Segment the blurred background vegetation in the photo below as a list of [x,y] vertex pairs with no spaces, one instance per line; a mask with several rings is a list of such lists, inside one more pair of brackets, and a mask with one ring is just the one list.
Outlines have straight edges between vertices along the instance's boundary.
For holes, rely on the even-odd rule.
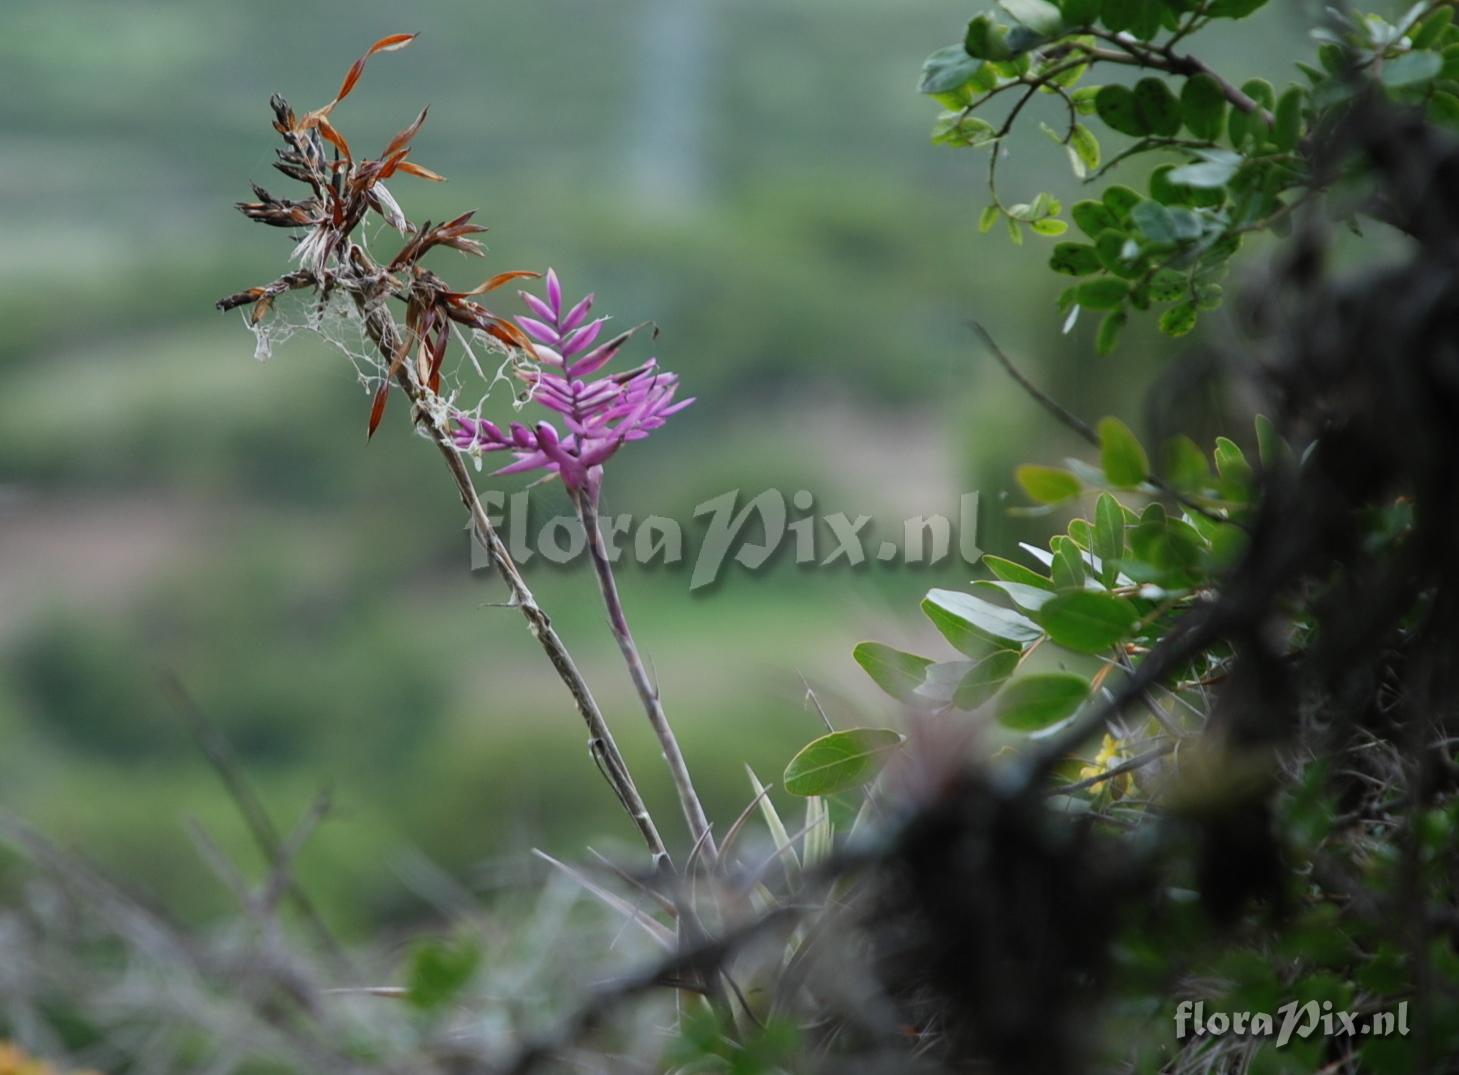
[[[888,526],[910,514],[955,513],[960,491],[983,492],[983,548],[1005,554],[1042,524],[1005,516],[1013,464],[1056,460],[1073,446],[985,360],[963,322],[976,316],[1054,393],[1084,414],[1122,413],[1138,427],[1150,336],[1133,330],[1113,359],[1094,358],[1087,323],[1061,336],[1045,244],[977,236],[984,158],[928,145],[935,105],[914,91],[923,56],[959,37],[969,9],[955,2],[671,0],[305,4],[8,0],[0,15],[0,702],[0,801],[197,919],[231,908],[180,824],[196,817],[246,860],[246,834],[159,685],[172,673],[231,738],[278,820],[296,817],[318,788],[332,788],[337,809],[302,859],[301,875],[344,931],[419,915],[423,862],[492,886],[534,844],[571,856],[633,838],[586,756],[580,722],[515,613],[487,606],[502,596],[488,576],[471,574],[457,499],[430,446],[411,435],[398,402],[373,443],[364,444],[367,403],[346,361],[301,337],[260,367],[239,318],[212,310],[216,297],[276,276],[290,248],[286,234],[252,227],[231,208],[251,179],[277,189],[267,98],[278,90],[302,110],[324,103],[365,44],[391,31],[421,31],[410,51],[378,59],[336,118],[357,147],[376,147],[431,103],[414,157],[450,178],[441,186],[400,179],[394,193],[418,221],[478,206],[492,253],[488,266],[438,257],[435,268],[465,287],[502,268],[559,268],[570,294],[595,289],[602,312],[661,326],[654,350],[700,401],[650,442],[622,453],[609,476],[608,509],[691,519],[694,505],[731,489],[812,490],[820,511],[873,514]],[[710,808],[725,826],[749,797],[744,762],[771,779],[820,723],[805,706],[802,674],[842,726],[891,717],[849,655],[864,636],[940,653],[914,609],[923,590],[967,577],[954,562],[938,569],[732,570],[724,586],[690,595],[687,571],[624,569],[626,601]],[[603,621],[589,570],[536,562],[527,573],[587,672],[667,830],[678,831],[671,793]],[[1211,44],[1205,57],[1236,81],[1303,51],[1291,12],[1274,11]],[[1078,197],[1062,153],[1033,133],[1012,142],[1004,183]],[[566,506],[557,488],[533,491],[543,515]]]

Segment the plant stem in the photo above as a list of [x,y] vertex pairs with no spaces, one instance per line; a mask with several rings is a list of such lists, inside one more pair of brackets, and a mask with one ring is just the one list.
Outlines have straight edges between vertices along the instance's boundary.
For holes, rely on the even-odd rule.
[[[591,691],[546,613],[542,610],[489,519],[470,474],[446,431],[432,416],[428,406],[429,390],[416,382],[411,371],[412,363],[407,362],[398,370],[397,381],[415,406],[415,414],[427,427],[450,472],[477,535],[518,608],[567,689],[590,732],[589,748],[593,759],[638,828],[652,856],[655,870],[672,869],[670,857]],[[388,363],[398,349],[399,332],[393,319],[379,307],[371,309],[360,303],[368,334]]]
[[612,630],[668,766],[692,837],[709,864],[713,865],[718,855],[705,811],[695,789],[680,747],[662,706],[657,689],[650,679],[628,625],[599,525],[596,490],[577,491],[574,497],[585,532],[588,549],[596,572]]

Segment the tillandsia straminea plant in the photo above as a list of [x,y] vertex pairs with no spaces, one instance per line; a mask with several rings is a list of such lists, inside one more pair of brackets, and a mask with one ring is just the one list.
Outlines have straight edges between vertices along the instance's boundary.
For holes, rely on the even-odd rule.
[[[523,292],[523,299],[538,318],[522,316],[516,325],[477,300],[513,280],[540,276],[532,271],[502,271],[471,290],[456,290],[422,262],[438,246],[477,256],[485,252],[472,235],[484,231],[467,211],[445,223],[412,224],[385,184],[400,174],[436,181],[442,177],[408,158],[426,116],[425,109],[374,158],[358,157],[330,117],[356,85],[370,56],[408,46],[415,35],[397,34],[379,40],[351,67],[333,101],[301,116],[280,96],[273,97],[274,127],[285,142],[274,167],[309,190],[302,200],[282,199],[255,185],[256,201],[238,205],[246,217],[295,233],[294,268],[269,284],[248,289],[219,301],[220,310],[250,306],[249,324],[264,331],[278,297],[292,291],[308,291],[315,299],[313,326],[323,326],[325,309],[343,303],[376,353],[363,378],[374,392],[367,429],[373,436],[395,387],[408,399],[417,428],[439,448],[478,537],[589,728],[591,755],[638,828],[658,868],[670,866],[669,855],[589,687],[486,515],[463,457],[491,450],[515,450],[518,459],[501,473],[541,469],[562,480],[582,516],[611,625],[671,771],[692,837],[706,859],[714,860],[714,841],[677,742],[630,633],[596,520],[603,465],[625,442],[641,439],[692,400],[674,402],[677,380],[650,360],[632,371],[594,377],[634,334],[632,329],[596,345],[606,319],[589,319],[591,295],[564,312],[558,276],[549,270],[546,301]],[[545,420],[530,428],[515,422],[507,432],[457,406],[454,395],[443,394],[443,366],[453,337],[476,364],[472,343],[502,352],[531,390],[530,397],[560,414],[565,434]],[[362,232],[371,213],[402,235],[400,247],[387,261],[374,259]]]
[[532,428],[514,422],[506,432],[490,421],[455,411],[457,447],[469,452],[511,451],[517,459],[495,472],[501,475],[543,470],[561,480],[578,511],[613,632],[670,770],[697,850],[711,863],[717,853],[710,826],[682,753],[629,628],[599,523],[599,507],[604,464],[626,442],[641,440],[694,400],[675,400],[678,376],[661,370],[653,358],[631,370],[596,377],[638,330],[631,328],[594,347],[607,318],[588,319],[595,299],[591,293],[566,310],[558,274],[549,268],[546,279],[546,301],[522,291],[522,299],[538,317],[518,316],[517,323],[534,341],[538,365],[520,368],[517,375],[529,386],[531,398],[558,414],[567,432],[561,435],[551,421],[538,421]]

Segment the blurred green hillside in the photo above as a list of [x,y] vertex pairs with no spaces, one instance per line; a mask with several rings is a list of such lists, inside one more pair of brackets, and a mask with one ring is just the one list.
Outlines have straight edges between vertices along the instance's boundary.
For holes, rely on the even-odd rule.
[[[601,311],[661,327],[652,349],[700,402],[614,462],[609,509],[689,518],[695,505],[731,489],[811,489],[821,510],[886,517],[955,512],[960,491],[983,491],[984,547],[1006,552],[1031,523],[1004,517],[1011,466],[1072,447],[980,354],[963,322],[976,316],[1054,392],[1086,415],[1137,408],[1091,352],[1088,324],[1061,337],[1044,246],[978,237],[983,158],[928,145],[935,106],[914,91],[922,57],[958,37],[968,5],[688,0],[299,4],[8,0],[0,19],[0,701],[0,802],[201,916],[229,903],[189,845],[182,821],[194,817],[246,860],[246,837],[158,684],[175,674],[232,739],[282,825],[330,786],[338,809],[304,855],[303,872],[344,927],[418,913],[417,898],[391,867],[419,851],[454,873],[538,843],[567,855],[633,838],[585,755],[582,729],[546,663],[489,577],[471,574],[456,496],[430,447],[410,433],[399,400],[367,447],[367,401],[342,358],[301,337],[260,366],[240,318],[211,309],[217,297],[279,274],[291,248],[286,234],[252,226],[231,208],[253,179],[283,194],[266,101],[277,90],[303,110],[325,102],[364,45],[388,32],[420,31],[410,50],[377,58],[335,118],[356,147],[375,147],[431,104],[414,156],[450,182],[395,181],[394,192],[415,220],[476,208],[492,230],[488,263],[438,257],[436,270],[467,287],[500,269],[558,267],[570,292],[597,291]],[[854,642],[871,635],[935,652],[934,633],[911,615],[923,590],[967,577],[956,563],[940,569],[776,570],[690,595],[687,571],[625,570],[625,601],[720,826],[747,801],[746,761],[769,779],[820,724],[803,702],[802,674],[840,724],[895,719],[849,658]],[[669,787],[603,623],[589,571],[537,563],[527,573],[586,670],[646,789],[681,846]],[[1211,58],[1239,80],[1297,47],[1277,12]],[[1077,196],[1061,152],[1035,137],[1013,143],[1005,181]],[[1141,369],[1144,339],[1133,332],[1118,358],[1125,377]],[[560,490],[533,491],[545,513],[566,507]]]

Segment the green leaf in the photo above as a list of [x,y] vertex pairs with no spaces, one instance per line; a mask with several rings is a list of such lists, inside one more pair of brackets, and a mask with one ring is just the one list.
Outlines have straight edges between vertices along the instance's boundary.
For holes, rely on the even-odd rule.
[[1096,505],[1092,552],[1101,562],[1101,582],[1108,587],[1114,582],[1117,572],[1116,562],[1125,555],[1125,511],[1114,497],[1106,493],[1100,495]]
[[903,652],[879,642],[862,642],[853,649],[853,658],[882,690],[899,701],[910,704],[916,701],[916,692],[924,680],[926,670],[933,662],[929,659]]
[[996,139],[996,131],[992,124],[978,117],[969,115],[965,109],[946,111],[939,115],[933,127],[931,138],[932,143],[939,145],[976,147],[989,144]]
[[1435,122],[1451,129],[1459,129],[1459,96],[1440,90],[1434,90],[1430,96],[1428,110],[1429,117]]
[[1439,43],[1441,38],[1450,25],[1454,14],[1454,8],[1445,6],[1437,9],[1422,21],[1411,35],[1412,48],[1417,49],[1428,49]]
[[1117,33],[1130,30],[1141,20],[1148,0],[1103,0],[1101,7],[1101,20],[1107,28]]
[[1129,288],[1123,281],[1110,277],[1101,277],[1096,279],[1087,281],[1079,285],[1076,295],[1078,303],[1085,308],[1097,310],[1110,310],[1118,308],[1128,296]]
[[1106,230],[1112,230],[1118,228],[1118,222],[1114,214],[1101,202],[1090,200],[1076,202],[1071,208],[1070,215],[1076,225],[1090,238],[1094,238]]
[[1267,0],[1214,0],[1207,13],[1214,17],[1222,17],[1234,19],[1244,18],[1258,10],[1267,3]]
[[1159,269],[1150,280],[1150,297],[1156,302],[1171,302],[1179,299],[1186,294],[1188,287],[1188,279],[1186,275],[1173,269]]
[[959,89],[976,76],[982,66],[982,61],[971,56],[960,46],[949,46],[933,53],[924,61],[918,90],[925,94],[945,93]]
[[1050,36],[1059,32],[1063,26],[1063,16],[1058,7],[1046,0],[997,0],[999,6],[1015,20],[1041,36]]
[[966,55],[981,60],[1004,60],[1010,56],[1010,50],[1006,41],[1006,29],[995,22],[991,15],[983,12],[969,21],[965,35],[963,50]]
[[1146,77],[1138,81],[1133,89],[1133,99],[1140,125],[1148,132],[1163,137],[1172,137],[1179,132],[1182,120],[1181,104],[1163,80],[1155,77]]
[[[1233,107],[1228,118],[1228,135],[1233,146],[1240,151],[1249,141],[1254,146],[1259,146],[1267,136],[1267,125],[1262,116],[1256,113],[1248,113]],[[1262,108],[1269,110],[1275,106],[1275,92],[1271,84],[1264,79],[1252,79],[1241,85],[1242,92]]]
[[1438,77],[1444,66],[1444,58],[1439,54],[1425,49],[1406,53],[1385,62],[1380,73],[1380,79],[1387,88],[1394,89],[1424,83]]
[[1205,489],[1212,484],[1212,474],[1206,456],[1195,442],[1185,435],[1179,435],[1166,442],[1163,452],[1164,462],[1164,474],[1169,484],[1180,491],[1196,491]]
[[998,579],[974,580],[973,586],[996,590],[1005,595],[1023,611],[1036,612],[1053,596],[1053,591],[1047,588],[1047,580],[1041,580],[1039,585],[1035,585]]
[[1010,240],[1014,245],[1021,246],[1024,240],[1021,227],[1018,221],[1011,216],[1006,216],[1005,219]]
[[1192,332],[1199,318],[1196,307],[1192,302],[1184,302],[1172,307],[1164,312],[1159,320],[1159,329],[1163,334],[1173,337],[1180,337]]
[[1134,93],[1124,86],[1113,84],[1101,88],[1095,98],[1095,107],[1100,119],[1113,130],[1135,137],[1143,137],[1151,132],[1137,108]]
[[1030,498],[1040,503],[1053,504],[1078,496],[1082,490],[1082,485],[1077,477],[1066,469],[1028,464],[1016,468],[1015,478]]
[[1290,152],[1296,148],[1300,139],[1302,126],[1302,110],[1306,95],[1300,87],[1293,86],[1283,93],[1276,106],[1272,134],[1273,143],[1279,151]]
[[1001,210],[995,203],[986,207],[982,212],[979,219],[979,231],[985,234],[990,231],[1001,215]]
[[998,650],[977,663],[965,675],[954,694],[953,703],[957,708],[965,710],[975,709],[987,702],[1002,686],[1012,674],[1019,663],[1020,655],[1016,650]]
[[1101,263],[1093,247],[1089,245],[1070,242],[1063,242],[1054,246],[1049,262],[1050,267],[1056,272],[1074,276],[1090,275],[1100,270]]
[[995,709],[997,721],[1006,728],[1022,732],[1034,732],[1047,728],[1075,712],[1089,694],[1089,683],[1079,676],[1069,673],[1048,673],[1020,678],[1009,682],[998,697]]
[[1254,471],[1240,447],[1233,441],[1225,437],[1217,437],[1215,443],[1214,458],[1218,473],[1224,482],[1233,483],[1244,486],[1249,485],[1253,479]]
[[1138,613],[1128,600],[1106,593],[1084,590],[1060,595],[1047,602],[1040,611],[1039,619],[1052,641],[1064,648],[1083,653],[1099,653],[1129,636],[1139,619]]
[[990,554],[984,554],[981,562],[993,575],[1002,580],[1048,590],[1052,590],[1051,581],[1021,564]]
[[1095,171],[1099,166],[1101,159],[1101,151],[1097,138],[1087,127],[1076,123],[1071,129],[1068,146],[1072,154],[1084,168],[1086,173]]
[[1241,155],[1225,150],[1200,150],[1201,161],[1175,168],[1168,176],[1169,182],[1189,187],[1206,189],[1222,187],[1235,176],[1243,161]]
[[903,739],[901,734],[889,729],[852,729],[832,733],[813,741],[796,754],[784,771],[783,786],[788,793],[803,797],[836,794],[865,784],[873,780]]
[[1117,487],[1134,487],[1143,484],[1150,470],[1147,455],[1132,431],[1116,417],[1106,417],[1098,423],[1098,432],[1100,443],[1101,466],[1108,480]]
[[1182,89],[1180,100],[1182,120],[1196,138],[1212,142],[1219,137],[1223,128],[1226,108],[1226,100],[1218,82],[1208,74],[1201,73],[1188,78]]
[[[1137,244],[1122,231],[1110,230],[1100,234],[1094,244],[1096,252],[1105,268],[1117,276],[1127,279],[1135,279],[1143,275],[1142,258]],[[1135,257],[1131,258],[1126,255],[1133,251]]]
[[1101,322],[1096,337],[1096,352],[1102,355],[1108,355],[1113,351],[1128,320],[1127,313],[1120,311],[1106,315]]
[[1071,539],[1061,534],[1051,539],[1050,544],[1054,556],[1051,565],[1052,579],[1057,590],[1066,590],[1083,588],[1086,565],[1082,551]]
[[1127,186],[1115,184],[1107,188],[1102,195],[1103,204],[1115,215],[1119,222],[1127,219],[1133,207],[1143,200],[1138,192]]
[[931,589],[922,603],[923,610],[942,634],[959,651],[977,656],[986,651],[986,645],[977,651],[971,647],[973,637],[992,642],[1001,647],[1018,649],[1041,637],[1043,633],[1036,623],[1019,613],[998,606],[969,594],[942,589]]
[[422,1010],[438,1009],[457,996],[474,977],[480,962],[480,950],[466,942],[452,943],[432,940],[419,945],[413,952],[407,980],[406,999],[412,1006]]
[[1131,222],[1147,240],[1157,243],[1175,243],[1178,239],[1177,225],[1170,210],[1154,200],[1144,200],[1132,208],[1130,215]]
[[1029,228],[1038,234],[1051,237],[1064,234],[1068,228],[1067,222],[1051,217],[1046,217],[1029,222]]

